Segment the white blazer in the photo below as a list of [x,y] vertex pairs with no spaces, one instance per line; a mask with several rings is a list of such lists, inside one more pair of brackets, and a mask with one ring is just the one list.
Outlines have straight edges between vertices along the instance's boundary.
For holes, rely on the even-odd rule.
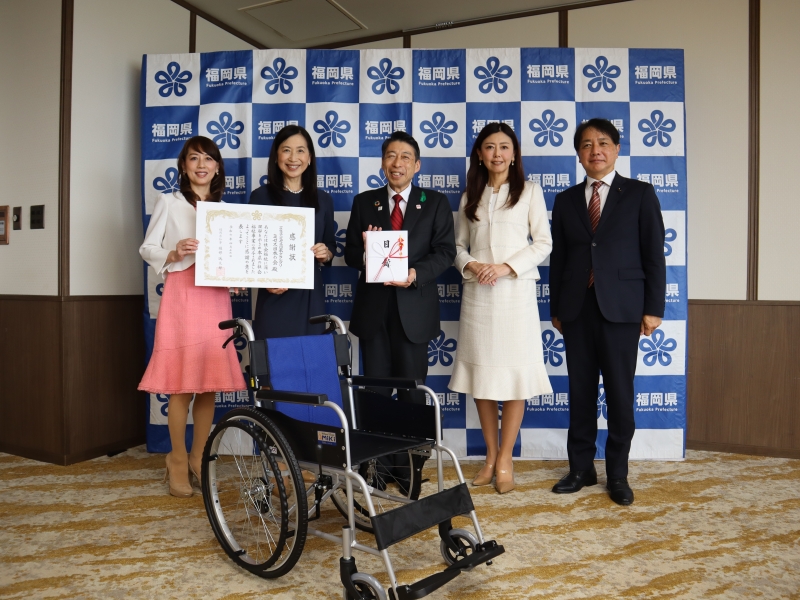
[[165,272],[183,271],[195,263],[195,254],[186,255],[182,261],[166,264],[167,258],[170,251],[175,250],[177,244],[181,239],[196,238],[196,210],[184,197],[180,192],[161,194],[157,200],[149,224],[144,241],[139,250],[140,255],[158,274],[163,276]]
[[472,272],[465,270],[465,266],[471,261],[509,265],[514,272],[508,277],[539,280],[538,265],[551,253],[552,241],[545,202],[541,186],[531,182],[525,182],[524,188],[516,205],[509,209],[505,206],[508,199],[509,185],[504,183],[500,188],[491,221],[488,212],[492,189],[487,185],[476,211],[477,221],[470,221],[463,211],[467,201],[467,194],[463,193],[458,213],[456,228],[456,245],[457,253],[454,264],[463,276],[465,283],[477,278]]

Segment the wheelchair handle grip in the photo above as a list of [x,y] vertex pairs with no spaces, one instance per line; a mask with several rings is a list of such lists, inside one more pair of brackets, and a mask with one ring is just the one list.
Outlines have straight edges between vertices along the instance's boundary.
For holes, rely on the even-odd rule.
[[228,320],[220,322],[218,326],[220,330],[231,329],[237,327],[239,323],[237,319],[230,319],[232,320]]
[[328,323],[331,319],[331,317],[328,313],[323,315],[319,315],[309,318],[309,323],[311,324]]

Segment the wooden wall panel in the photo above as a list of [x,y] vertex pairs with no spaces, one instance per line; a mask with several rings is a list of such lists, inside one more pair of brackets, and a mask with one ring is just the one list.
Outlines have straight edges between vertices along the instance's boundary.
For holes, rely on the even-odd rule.
[[68,464],[113,451],[123,450],[145,442],[145,395],[136,389],[144,371],[144,337],[142,323],[143,296],[105,296],[101,297],[68,297],[63,304],[64,356],[64,385],[67,425],[66,460]]
[[143,394],[135,390],[144,370],[144,338],[142,324],[143,296],[68,297],[0,296],[0,451],[58,464],[69,464],[145,443],[146,407]]
[[800,457],[800,340],[800,303],[689,301],[689,342],[687,408],[687,444],[688,448],[777,456]]
[[63,409],[61,401],[62,367],[60,349],[60,315],[61,305],[57,297],[0,296],[0,451],[58,463],[63,453]]

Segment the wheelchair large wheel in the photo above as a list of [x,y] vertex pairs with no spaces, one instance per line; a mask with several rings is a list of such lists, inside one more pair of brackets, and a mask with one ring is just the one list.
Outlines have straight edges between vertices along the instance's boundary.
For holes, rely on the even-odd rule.
[[[427,457],[409,451],[391,456],[400,457],[394,462],[408,465],[400,467],[396,466],[387,468],[384,462],[376,460],[371,460],[359,466],[358,471],[370,487],[398,496],[414,500],[419,498],[422,480],[422,468]],[[358,529],[372,533],[373,531],[366,502],[362,491],[354,489],[354,508],[355,524]],[[348,519],[346,490],[342,484],[342,488],[336,490],[331,497],[335,506],[344,517]],[[372,500],[377,514],[398,508],[402,503],[373,496]]]
[[280,577],[292,569],[302,553],[307,533],[307,498],[300,469],[287,441],[274,422],[254,408],[240,408],[228,412],[213,430],[204,450],[202,486],[205,508],[215,536],[226,553],[238,565],[264,578]]

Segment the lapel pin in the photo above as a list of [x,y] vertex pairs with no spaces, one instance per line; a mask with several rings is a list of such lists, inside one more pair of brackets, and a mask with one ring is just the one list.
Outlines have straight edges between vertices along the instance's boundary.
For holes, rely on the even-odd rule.
[[421,204],[417,204],[416,207],[417,209],[421,209]]
[[375,201],[374,205],[377,207],[380,207],[381,204],[380,201]]

